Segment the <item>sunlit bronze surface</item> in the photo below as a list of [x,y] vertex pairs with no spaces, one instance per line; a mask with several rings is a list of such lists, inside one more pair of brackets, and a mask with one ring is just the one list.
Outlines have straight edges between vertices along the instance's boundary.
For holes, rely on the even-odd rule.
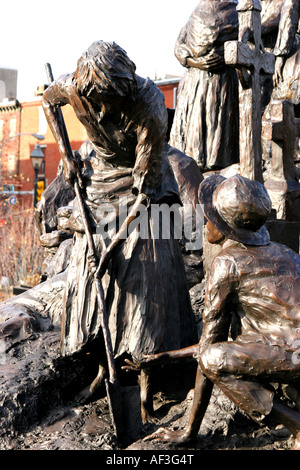
[[192,13],[187,23],[182,29],[178,37],[175,48],[175,55],[179,61],[187,70],[180,84],[173,125],[170,138],[170,144],[195,159],[202,170],[224,168],[238,161],[238,83],[236,72],[224,64],[224,42],[237,37],[237,23],[236,1],[201,0]]
[[299,104],[300,96],[299,61],[300,40],[299,31],[300,33],[299,24],[300,4],[299,0],[262,0],[262,27],[263,41],[266,48],[273,51],[276,57],[275,72],[273,79],[274,85],[273,97],[277,99],[291,99],[295,105]]
[[[75,173],[79,177],[86,204],[88,208],[95,246],[99,259],[116,235],[116,228],[111,228],[105,240],[95,229],[104,216],[107,205],[115,209],[115,221],[119,222],[120,202],[125,200],[129,209],[133,207],[139,195],[144,195],[147,204],[165,202],[169,204],[179,201],[177,182],[168,160],[167,152],[163,150],[167,128],[167,114],[162,93],[150,79],[144,79],[136,75],[134,64],[117,44],[98,41],[81,55],[76,72],[62,77],[50,84],[43,96],[43,105],[48,122],[62,155],[66,179],[71,183]],[[116,249],[103,280],[109,324],[115,358],[125,353],[140,357],[142,353],[148,353],[188,345],[194,336],[194,326],[183,264],[178,241],[173,239],[154,239],[152,221],[149,215],[147,238],[138,237],[135,229]],[[74,243],[69,265],[62,325],[62,350],[64,354],[72,354],[94,339],[101,337],[101,331],[94,284],[90,269],[86,235],[79,229],[75,229]],[[70,104],[87,131],[90,141],[79,150],[77,164],[67,147],[64,136],[56,120],[55,107]],[[75,203],[73,216],[80,225],[80,218]]]
[[[212,176],[203,181],[200,188],[200,197],[207,218],[210,222],[207,227],[212,241],[222,244],[222,250],[213,263],[207,285],[203,318],[203,330],[199,344],[182,350],[163,353],[146,358],[138,367],[196,355],[199,364],[194,391],[194,399],[189,422],[183,431],[173,431],[166,429],[160,429],[148,438],[180,443],[196,437],[210,399],[214,383],[245,412],[255,420],[262,421],[266,416],[271,417],[288,428],[295,437],[295,448],[299,447],[300,435],[300,412],[278,402],[275,384],[280,384],[299,409],[300,365],[299,355],[300,333],[300,255],[282,245],[268,242],[266,235],[261,245],[251,245],[251,233],[255,242],[257,230],[261,230],[268,215],[268,210],[260,211],[263,204],[267,210],[267,194],[262,204],[258,193],[265,193],[260,183],[238,176],[225,180]],[[215,194],[233,183],[238,189],[227,202],[219,203]],[[235,240],[222,236],[222,227],[226,227],[230,223]],[[245,244],[240,231],[240,222],[249,233]],[[219,222],[222,213],[227,215],[223,226]],[[237,195],[244,193],[244,205],[240,204],[242,199]],[[231,218],[225,210],[225,205],[231,209]]]

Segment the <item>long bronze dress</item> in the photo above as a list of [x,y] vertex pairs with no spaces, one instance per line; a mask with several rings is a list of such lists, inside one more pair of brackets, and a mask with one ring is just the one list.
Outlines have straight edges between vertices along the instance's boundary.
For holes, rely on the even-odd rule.
[[[139,358],[142,354],[187,346],[195,340],[194,322],[179,243],[172,236],[168,239],[156,239],[153,233],[155,229],[151,215],[151,204],[165,203],[169,204],[178,203],[178,187],[166,154],[163,149],[167,123],[167,115],[163,95],[151,80],[138,77],[138,93],[133,104],[115,119],[98,118],[92,107],[77,94],[73,74],[61,78],[51,86],[46,98],[50,104],[69,103],[87,130],[91,140],[81,147],[82,176],[86,191],[86,201],[94,226],[94,243],[99,254],[109,243],[116,230],[122,211],[120,201],[129,207],[134,203],[139,192],[146,194],[148,202],[147,220],[148,234],[139,238],[136,228],[116,251],[103,280],[109,324],[115,357],[127,353]],[[95,286],[89,272],[87,260],[88,249],[86,237],[80,227],[80,218],[77,214],[75,201],[73,217],[79,227],[75,235],[72,253],[68,270],[62,326],[62,350],[64,354],[73,354],[101,334]],[[99,231],[107,208],[115,210],[104,236]]]
[[238,125],[239,121],[238,112],[238,81],[236,71],[223,63],[221,68],[205,70],[187,65],[189,57],[194,59],[216,55],[224,57],[224,42],[231,39],[236,39],[238,22],[235,1],[219,0],[201,0],[191,15],[187,23],[182,29],[177,40],[175,48],[175,54],[180,63],[187,69],[179,87],[174,119],[170,137],[170,145],[177,148],[184,153],[194,158],[202,170],[225,168],[239,161],[238,140]]

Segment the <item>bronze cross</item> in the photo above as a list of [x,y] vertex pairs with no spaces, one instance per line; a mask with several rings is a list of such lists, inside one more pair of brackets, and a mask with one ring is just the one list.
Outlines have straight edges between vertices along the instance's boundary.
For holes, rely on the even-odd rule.
[[225,63],[237,69],[240,81],[239,88],[239,111],[240,115],[239,134],[240,162],[240,170],[242,175],[250,179],[263,182],[262,171],[262,159],[261,136],[262,126],[261,103],[261,74],[274,74],[275,62],[275,56],[265,51],[262,44],[261,33],[261,7],[258,0],[240,0],[237,9],[239,17],[239,36],[238,41],[229,41],[225,43]]
[[300,119],[295,119],[294,106],[292,102],[288,100],[281,101],[275,100],[270,103],[268,114],[270,114],[270,121],[265,121],[263,125],[264,135],[267,140],[272,141],[272,178],[279,180],[291,181],[297,179],[295,164],[295,148],[296,138],[300,136]]

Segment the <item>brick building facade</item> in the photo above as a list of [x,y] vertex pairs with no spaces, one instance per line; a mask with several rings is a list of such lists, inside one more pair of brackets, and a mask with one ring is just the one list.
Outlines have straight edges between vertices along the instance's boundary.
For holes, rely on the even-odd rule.
[[[0,103],[0,140],[1,146],[0,205],[8,205],[14,203],[32,206],[35,175],[30,156],[38,142],[44,154],[44,159],[39,172],[38,179],[45,182],[45,188],[55,179],[60,156],[56,143],[46,121],[41,102],[41,97],[37,96],[33,101],[20,103],[16,100],[8,100]],[[72,149],[77,150],[87,138],[86,131],[75,115],[73,109],[67,105],[62,108],[63,113],[67,128]],[[180,81],[179,77],[156,81],[158,87],[163,91],[167,108],[175,108],[177,87]],[[31,134],[43,135],[44,139],[40,141]],[[42,93],[44,87],[38,87],[38,94]]]
[[0,104],[0,140],[1,144],[0,151],[1,156],[0,165],[0,178],[3,187],[2,190],[6,192],[11,190],[12,185],[15,187],[20,188],[20,179],[17,177],[19,165],[20,145],[20,140],[13,137],[21,132],[21,106],[16,99],[5,99]]
[[166,107],[170,109],[175,109],[176,106],[177,96],[178,87],[180,82],[180,78],[176,77],[173,78],[169,77],[171,78],[167,78],[155,81],[156,84],[161,90],[164,94]]

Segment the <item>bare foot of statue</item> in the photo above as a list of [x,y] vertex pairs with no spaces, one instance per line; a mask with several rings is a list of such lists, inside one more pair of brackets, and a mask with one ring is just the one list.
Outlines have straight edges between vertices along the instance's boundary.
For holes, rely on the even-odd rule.
[[150,441],[163,443],[182,444],[187,443],[193,440],[193,439],[188,432],[189,431],[184,430],[180,431],[173,431],[166,428],[160,428],[152,434],[144,438],[144,441]]
[[158,420],[155,416],[155,411],[154,413],[153,407],[149,411],[142,403],[141,408],[141,415],[142,423],[145,424],[149,423],[153,423],[155,424]]
[[155,417],[155,413],[153,407],[153,395],[151,391],[151,368],[146,366],[150,363],[154,362],[154,360],[158,355],[144,355],[143,360],[139,360],[135,358],[133,360],[125,359],[125,365],[121,367],[123,369],[121,370],[140,372],[140,376],[139,381],[141,392],[141,416],[143,424],[150,423],[155,423],[159,420]]
[[154,410],[153,405],[153,395],[151,389],[151,371],[150,367],[145,369],[141,370],[139,381],[140,385],[141,407],[141,416],[143,424],[150,423],[154,423],[156,422]]
[[100,363],[98,373],[96,377],[90,385],[85,388],[79,393],[77,397],[77,401],[82,404],[86,404],[87,403],[93,399],[97,391],[100,387],[106,374],[106,370]]

